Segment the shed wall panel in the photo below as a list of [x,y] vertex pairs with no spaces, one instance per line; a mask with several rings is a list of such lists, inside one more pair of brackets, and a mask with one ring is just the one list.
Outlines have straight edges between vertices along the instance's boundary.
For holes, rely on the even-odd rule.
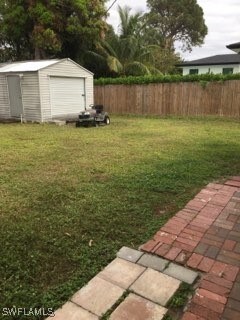
[[58,63],[48,67],[39,71],[39,76],[40,92],[42,111],[42,117],[43,121],[52,120],[51,107],[50,84],[50,76],[85,78],[86,102],[86,106],[93,104],[93,75],[73,62],[69,60],[63,60]]
[[39,84],[38,73],[36,72],[32,72],[30,73],[24,73],[22,78],[21,79],[22,98],[23,106],[24,119],[28,121],[37,121],[41,122],[41,110],[40,97]]
[[11,117],[10,112],[10,105],[9,101],[8,88],[7,79],[5,75],[4,74],[0,74],[0,118],[9,118]]

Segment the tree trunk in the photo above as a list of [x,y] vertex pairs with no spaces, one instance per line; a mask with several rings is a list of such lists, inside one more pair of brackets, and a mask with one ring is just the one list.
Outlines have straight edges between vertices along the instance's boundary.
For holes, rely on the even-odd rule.
[[35,47],[35,54],[34,59],[36,60],[40,60],[41,58],[40,48],[39,47]]
[[38,47],[35,47],[35,55],[34,59],[37,60],[47,59],[46,58],[46,54],[44,50]]

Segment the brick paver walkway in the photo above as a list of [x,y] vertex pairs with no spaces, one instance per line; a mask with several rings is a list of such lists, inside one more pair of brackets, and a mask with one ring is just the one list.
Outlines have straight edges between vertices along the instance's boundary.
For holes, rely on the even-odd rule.
[[182,320],[240,320],[240,177],[234,177],[223,184],[210,184],[204,189],[156,233],[153,238],[143,245],[140,252],[124,246],[117,254],[117,258],[109,264],[82,288],[73,295],[65,305],[56,311],[54,319],[59,320],[99,320],[103,318],[113,320],[162,320],[168,312],[168,303],[177,292],[183,282],[196,287],[195,293],[182,317]]
[[240,177],[233,177],[232,179],[223,184],[210,184],[204,189],[179,212],[164,225],[154,236],[154,237],[141,247],[141,250],[151,253],[202,272],[202,276],[199,287],[188,308],[187,312],[183,315],[182,320],[213,320],[217,319],[228,320],[240,320]]

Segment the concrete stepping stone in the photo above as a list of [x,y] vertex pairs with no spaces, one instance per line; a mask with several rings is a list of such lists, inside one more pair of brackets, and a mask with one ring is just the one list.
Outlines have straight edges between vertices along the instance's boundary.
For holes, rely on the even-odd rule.
[[118,257],[129,261],[134,263],[138,261],[139,259],[143,254],[144,253],[137,250],[129,248],[124,246],[118,251],[117,256]]
[[112,314],[110,317],[110,320],[159,320],[163,319],[163,318],[167,311],[167,309],[156,304],[152,302],[134,294],[130,294],[118,307]]
[[163,271],[167,266],[169,263],[169,261],[156,256],[155,256],[148,254],[144,254],[139,260],[137,263],[143,266],[154,269],[159,271]]
[[133,291],[137,294],[161,305],[165,307],[170,299],[175,293],[179,287],[181,283],[181,281],[159,272],[151,269],[147,269],[134,283],[129,289]]
[[118,258],[117,258],[111,262],[103,271],[98,274],[98,276],[104,279],[125,289],[129,288],[134,281],[147,269],[143,267],[131,262]]
[[164,270],[163,273],[168,275],[172,277],[187,283],[192,285],[197,278],[198,276],[198,273],[191,270],[175,264],[171,262],[167,269]]
[[51,320],[54,318],[54,320],[80,320],[78,319],[85,320],[98,320],[98,317],[92,314],[73,303],[71,302],[67,302],[64,306],[53,313],[55,314],[54,317],[48,317],[46,320]]
[[85,286],[73,295],[71,301],[89,311],[98,316],[101,316],[107,312],[117,301],[124,293],[124,289],[96,276]]

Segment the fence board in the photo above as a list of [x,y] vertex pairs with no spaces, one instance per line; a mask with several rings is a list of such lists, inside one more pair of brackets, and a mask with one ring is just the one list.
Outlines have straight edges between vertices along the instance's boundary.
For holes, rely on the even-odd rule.
[[205,87],[199,83],[165,83],[141,85],[106,85],[104,86],[98,85],[94,87],[95,103],[99,104],[103,104],[110,113],[121,114],[158,115],[162,116],[171,115],[181,116],[210,115],[214,115],[234,117],[240,117],[240,80],[231,80],[222,83],[216,82],[208,83]]

